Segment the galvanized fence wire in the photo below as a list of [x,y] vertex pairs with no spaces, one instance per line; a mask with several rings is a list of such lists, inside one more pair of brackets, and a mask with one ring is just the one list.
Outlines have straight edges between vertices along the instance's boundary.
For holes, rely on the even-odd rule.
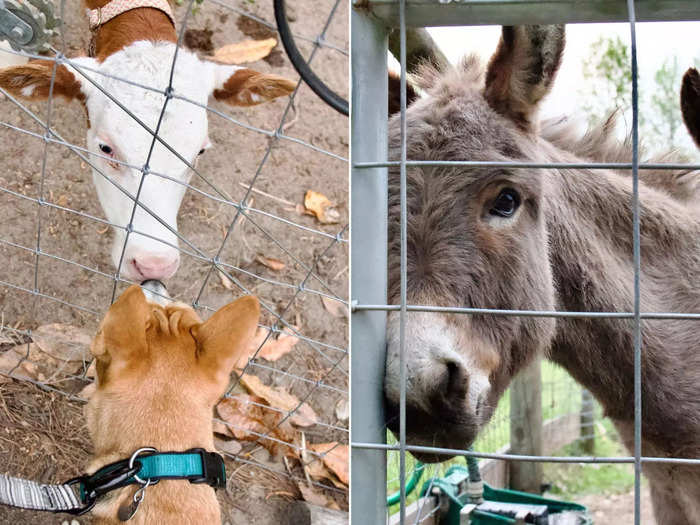
[[[37,132],[0,119],[2,128],[32,137],[42,142],[40,181],[37,196],[30,196],[0,185],[0,194],[36,206],[36,224],[35,241],[32,246],[0,236],[0,245],[30,254],[33,261],[33,284],[29,286],[0,279],[0,286],[30,296],[29,319],[35,320],[39,302],[45,300],[88,314],[98,322],[117,296],[120,285],[136,284],[120,275],[128,239],[134,233],[159,241],[208,266],[207,274],[191,299],[193,308],[210,313],[217,309],[204,302],[204,295],[214,275],[223,276],[242,294],[255,293],[240,279],[244,277],[294,292],[281,310],[261,298],[261,308],[275,320],[271,326],[259,324],[268,333],[245,365],[240,376],[256,369],[293,385],[303,385],[304,389],[297,405],[287,411],[260,403],[252,403],[258,408],[280,414],[276,425],[265,432],[255,432],[218,419],[219,423],[255,436],[258,444],[273,443],[304,455],[303,466],[321,460],[336,448],[320,453],[277,438],[272,435],[279,426],[297,414],[304,404],[319,392],[347,399],[347,348],[301,333],[289,318],[296,301],[303,296],[332,299],[347,306],[346,291],[337,289],[318,274],[318,263],[323,257],[335,254],[342,258],[347,244],[347,225],[331,233],[250,205],[254,194],[275,198],[255,186],[275,146],[282,140],[338,162],[336,172],[345,180],[347,157],[285,133],[288,118],[292,111],[296,113],[295,103],[302,81],[298,82],[285,106],[276,129],[268,130],[241,122],[221,110],[189,99],[173,91],[173,78],[179,52],[196,0],[190,0],[179,24],[177,44],[170,67],[167,89],[144,85],[90,68],[79,66],[66,56],[67,43],[64,30],[60,35],[60,49],[51,47],[52,57],[2,49],[1,51],[53,63],[45,118],[40,117],[25,104],[0,87],[7,103],[14,104],[42,132]],[[96,157],[114,159],[88,150],[63,138],[53,123],[54,86],[58,65],[71,66],[73,71],[89,82],[150,134],[151,142],[145,162],[138,166],[117,160],[117,164],[141,171],[141,178],[137,192],[133,195],[94,163]],[[268,137],[269,141],[251,180],[241,184],[245,194],[237,201],[188,161],[158,134],[170,99],[177,99],[199,106],[234,126]],[[50,146],[64,147],[130,199],[132,203],[130,224],[124,226],[75,208],[51,201],[46,192],[48,156]],[[218,248],[211,254],[200,248],[142,203],[139,198],[146,177],[159,177],[181,185],[208,201],[234,210],[234,215]],[[67,213],[88,222],[126,231],[116,272],[112,274],[75,259],[48,252],[42,246],[42,234],[45,228],[45,214],[51,210]],[[245,221],[270,246],[280,251],[301,269],[303,277],[296,283],[261,275],[225,260],[224,250],[235,231]],[[113,281],[111,299],[98,310],[75,301],[81,294],[73,293],[68,300],[43,291],[40,281],[42,260],[57,261],[93,275]],[[70,398],[85,401],[81,396],[61,387],[67,382],[78,380],[89,384],[87,374],[91,363],[83,360],[80,373],[67,372],[68,361],[48,378],[36,379],[21,373],[23,365],[33,363],[30,354],[33,330],[13,327],[13,321],[2,317],[0,321],[0,342],[17,341],[26,346],[26,351],[10,370],[0,370],[0,375],[29,382],[45,390],[66,395]],[[257,355],[271,338],[284,332],[298,338],[301,344],[325,363],[323,373],[311,373],[295,362],[289,369],[260,362]],[[144,123],[112,93],[108,92],[90,75],[104,75],[120,82],[161,94],[165,98],[154,130]],[[157,143],[161,144],[189,168],[206,187],[208,191],[149,169],[150,160]],[[328,49],[336,54],[343,70],[348,52],[344,47],[327,41],[328,30],[342,2],[334,0],[322,29],[316,37],[296,36],[312,44],[308,62],[312,61],[319,50]],[[130,227],[139,207],[176,237],[185,247],[177,246]],[[310,260],[305,260],[289,242],[294,232],[311,235],[326,242],[325,247]],[[322,431],[333,432],[339,445],[348,441],[348,425],[319,420],[311,422]],[[219,0],[209,0],[212,4],[275,29],[275,25],[258,16]],[[269,470],[295,480],[308,482],[290,471],[278,470],[242,456],[224,453],[235,461]],[[262,225],[262,219],[269,219],[290,229],[284,242]],[[315,485],[337,493],[343,490],[323,481],[311,481]],[[65,21],[66,0],[60,0],[60,18]],[[235,397],[232,385],[226,396]]]
[[[400,378],[399,433],[397,443],[361,442],[353,438],[350,445],[352,450],[371,450],[396,451],[399,457],[398,477],[386,480],[398,483],[401,496],[399,514],[400,524],[407,523],[406,510],[406,452],[416,452],[499,460],[558,463],[601,464],[632,464],[634,468],[634,524],[640,524],[640,512],[642,463],[662,463],[672,465],[700,465],[700,458],[644,457],[641,452],[642,421],[641,416],[641,320],[646,319],[673,319],[700,320],[700,313],[680,312],[642,312],[640,305],[640,247],[639,170],[700,170],[700,163],[639,163],[639,117],[635,2],[631,0],[626,1],[627,17],[631,38],[632,119],[632,162],[600,163],[595,162],[559,163],[460,160],[451,161],[407,159],[406,94],[406,0],[396,0],[380,4],[391,4],[397,8],[400,43],[400,160],[373,159],[352,162],[353,172],[378,168],[398,168],[400,179],[400,304],[364,304],[352,299],[352,313],[373,312],[399,312]],[[468,307],[447,307],[407,304],[406,297],[407,266],[406,243],[407,221],[406,186],[406,167],[484,167],[518,169],[565,169],[576,168],[584,170],[631,170],[633,188],[631,206],[633,218],[633,309],[628,312],[609,312],[541,311]],[[469,315],[490,315],[536,317],[632,320],[634,333],[634,447],[632,455],[619,457],[528,455],[411,445],[406,442],[406,365],[405,330],[408,312],[430,312]],[[595,416],[600,413],[594,404],[584,409],[570,406],[569,413],[579,411],[582,416]],[[469,11],[465,5],[465,25],[469,24]],[[505,10],[509,2],[495,2]],[[570,383],[568,387],[581,394],[581,390]],[[372,5],[361,5],[355,6],[372,10]],[[360,477],[363,473],[353,469],[353,474]],[[416,515],[417,521],[422,519],[420,510]]]

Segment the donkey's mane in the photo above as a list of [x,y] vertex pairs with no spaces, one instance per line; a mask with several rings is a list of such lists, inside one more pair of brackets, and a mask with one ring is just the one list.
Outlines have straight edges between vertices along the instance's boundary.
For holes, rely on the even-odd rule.
[[[552,118],[543,121],[540,132],[541,137],[562,150],[567,151],[586,161],[605,163],[630,163],[633,155],[632,135],[628,133],[622,141],[616,136],[616,132],[620,111],[614,111],[605,120],[589,127],[582,136],[577,130],[577,123],[572,121],[568,117]],[[694,198],[699,190],[700,172],[689,170],[640,170],[640,177],[642,181],[669,194],[677,200],[685,202]],[[647,157],[644,145],[639,143],[639,161],[656,164],[689,162],[687,157],[677,150],[671,150],[663,154]],[[618,170],[621,174],[630,175],[630,170]]]
[[[603,163],[630,163],[633,155],[633,146],[631,133],[621,140],[616,133],[620,112],[615,110],[606,119],[591,126],[581,136],[578,123],[564,116],[546,119],[540,125],[540,136],[558,148],[573,154],[584,161]],[[444,98],[456,97],[483,87],[485,73],[484,66],[478,55],[470,54],[463,57],[457,66],[449,64],[436,64],[427,60],[418,65],[415,72],[410,75],[410,82],[430,96]],[[681,202],[693,201],[700,191],[700,172],[690,170],[660,170],[640,170],[640,179],[645,183],[670,195]],[[639,161],[657,164],[670,163],[686,163],[689,159],[678,150],[671,150],[663,154],[648,156],[642,142],[639,142]],[[631,170],[617,170],[626,175],[631,175]]]

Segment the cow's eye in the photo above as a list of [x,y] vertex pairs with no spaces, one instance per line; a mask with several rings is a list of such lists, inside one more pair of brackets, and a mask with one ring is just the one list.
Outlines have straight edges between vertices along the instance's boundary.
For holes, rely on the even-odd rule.
[[101,152],[107,155],[113,155],[113,148],[106,144],[101,144],[103,143],[99,144],[99,148]]

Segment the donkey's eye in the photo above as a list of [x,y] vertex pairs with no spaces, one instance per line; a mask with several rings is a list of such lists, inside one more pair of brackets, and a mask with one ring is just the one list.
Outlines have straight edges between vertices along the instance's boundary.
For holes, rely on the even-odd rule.
[[490,214],[506,218],[510,217],[514,214],[521,202],[519,194],[514,190],[510,188],[505,188],[500,193],[494,202],[490,210]]
[[106,144],[99,144],[99,148],[101,151],[102,152],[107,155],[112,155],[113,153],[113,148]]
[[198,156],[204,154],[206,150],[207,149],[203,148],[198,152]]

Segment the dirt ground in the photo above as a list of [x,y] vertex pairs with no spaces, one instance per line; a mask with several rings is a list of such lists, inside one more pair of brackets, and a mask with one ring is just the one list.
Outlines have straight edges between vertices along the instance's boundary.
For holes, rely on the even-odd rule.
[[[336,428],[317,425],[306,429],[306,440],[313,443],[347,440],[347,421],[336,417],[336,406],[347,399],[347,318],[333,316],[323,305],[319,294],[296,290],[310,266],[321,280],[312,277],[304,286],[348,300],[348,245],[251,211],[250,218],[238,226],[221,253],[220,261],[237,267],[230,272],[263,301],[292,324],[299,326],[301,335],[329,346],[299,342],[293,352],[276,362],[251,370],[268,384],[282,387],[312,406],[321,421]],[[64,259],[113,275],[110,255],[111,233],[94,220],[30,202],[0,190],[0,327],[26,330],[50,323],[66,323],[93,332],[110,303],[114,280],[60,260]],[[16,381],[0,383],[0,463],[3,472],[57,482],[79,473],[91,449],[82,423],[82,404],[61,393],[78,394],[86,382],[63,376],[48,385],[60,393]],[[254,185],[252,208],[335,236],[348,221],[348,163],[287,140],[278,140]],[[227,491],[220,494],[224,517],[231,525],[297,523],[294,502],[301,495],[283,462],[271,460],[263,449],[251,446],[244,450],[247,463],[231,461],[228,467],[233,474]],[[271,139],[210,114],[210,136],[213,147],[202,158],[197,168],[237,203],[245,194],[244,182],[251,182]],[[91,169],[64,146],[48,144],[44,199],[91,216],[103,217],[92,182]],[[348,158],[348,120],[324,104],[305,85],[301,87],[283,133]],[[202,31],[194,37],[210,34],[214,48],[248,38],[267,37],[265,28],[238,13],[248,12],[264,20],[273,21],[272,2],[257,0],[226,0],[237,12],[206,0],[187,26]],[[35,198],[39,196],[44,142],[0,125],[0,188]],[[190,190],[185,196],[179,214],[179,230],[186,239],[209,256],[216,254],[236,210]],[[242,293],[228,289],[215,273],[207,280],[209,265],[183,253],[179,271],[167,284],[172,296],[189,304],[202,292],[199,304],[216,310]],[[288,6],[293,32],[315,38],[323,28],[334,2],[299,0]],[[233,108],[214,102],[215,108],[246,124],[273,131],[279,124],[287,98],[257,107]],[[322,47],[313,62],[314,71],[342,96],[348,97],[347,55]],[[60,101],[54,105],[52,119],[55,130],[71,143],[84,147],[86,129],[81,106]],[[89,37],[81,2],[65,2],[66,55],[79,55],[87,48]],[[322,193],[337,204],[340,223],[325,225],[297,210],[309,188]],[[44,130],[8,100],[0,100],[0,122],[41,134]],[[328,29],[326,40],[342,49],[348,50],[348,12],[343,2]],[[269,58],[249,66],[297,80],[298,76],[279,46]],[[1,510],[0,523],[60,523],[64,518]],[[255,260],[260,255],[281,260],[286,266],[278,272]],[[41,218],[41,251],[58,258],[40,256],[37,267],[33,250]],[[347,509],[347,496],[342,492],[327,492],[341,509]],[[46,117],[46,103],[27,104],[41,118]],[[297,39],[298,46],[306,57],[312,44]],[[35,289],[35,267],[40,298],[17,288]],[[262,324],[273,325],[275,316],[264,312]],[[194,176],[192,185],[206,192],[207,186]],[[300,468],[292,462],[292,474],[304,477]],[[176,19],[183,19],[184,7],[177,8]],[[294,259],[279,248],[277,242],[293,254]],[[83,310],[61,303],[77,303]],[[67,375],[81,375],[79,368]],[[318,387],[317,380],[332,388]],[[202,317],[210,311],[200,307]]]
[[[605,525],[611,523],[622,525],[634,523],[634,491],[628,493],[609,495],[588,495],[578,498],[576,502],[587,507],[596,525]],[[645,525],[655,525],[656,521],[654,519],[650,496],[648,488],[643,487],[641,497],[641,522]]]

